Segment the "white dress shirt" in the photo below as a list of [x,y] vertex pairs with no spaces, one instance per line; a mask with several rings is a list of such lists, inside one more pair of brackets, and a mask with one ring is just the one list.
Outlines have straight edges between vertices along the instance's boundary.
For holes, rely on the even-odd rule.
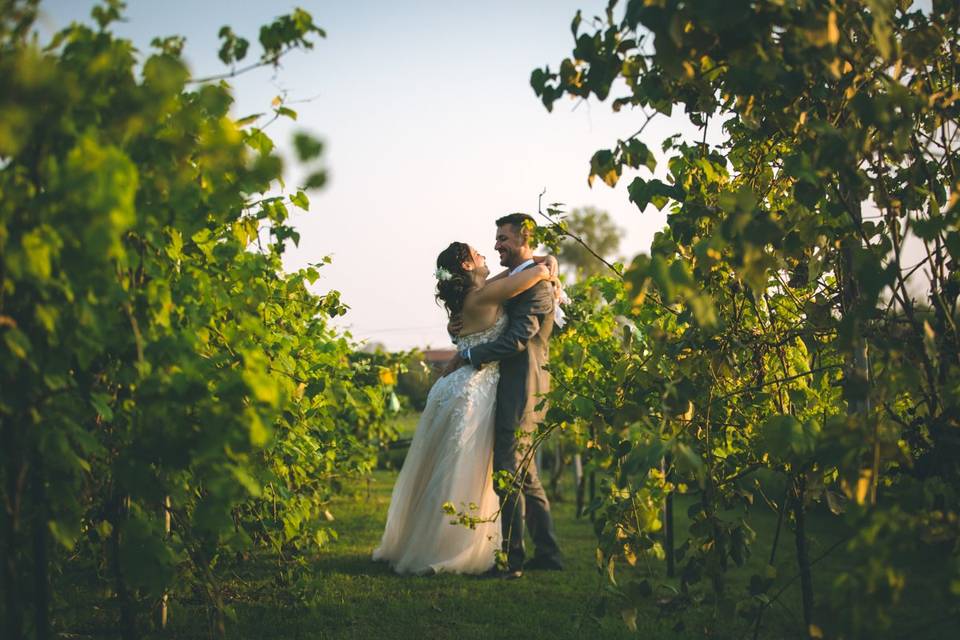
[[532,259],[528,259],[528,260],[519,265],[510,271],[509,275],[514,275],[519,272],[523,270],[536,262]]

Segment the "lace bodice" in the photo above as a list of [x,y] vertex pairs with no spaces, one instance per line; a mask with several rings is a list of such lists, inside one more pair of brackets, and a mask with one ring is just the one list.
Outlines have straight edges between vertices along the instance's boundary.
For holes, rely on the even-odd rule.
[[[479,370],[471,366],[463,366],[452,373],[439,379],[431,389],[428,395],[428,406],[433,399],[439,406],[453,402],[456,406],[452,411],[448,432],[454,439],[458,439],[460,430],[464,423],[463,416],[470,412],[478,401],[494,405],[499,373],[499,362],[490,362]],[[465,349],[486,343],[499,337],[507,325],[508,320],[506,314],[501,314],[491,326],[484,330],[464,335],[459,338],[457,345],[459,350]]]
[[494,323],[488,328],[480,331],[458,337],[457,348],[461,350],[491,341],[500,336],[507,323],[507,318],[506,314],[501,314]]

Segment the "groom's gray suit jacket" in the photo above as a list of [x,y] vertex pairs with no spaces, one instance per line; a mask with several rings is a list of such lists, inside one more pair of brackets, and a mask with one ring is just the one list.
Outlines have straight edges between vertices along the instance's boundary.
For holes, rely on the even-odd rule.
[[518,427],[527,432],[532,431],[543,418],[544,410],[536,411],[537,395],[550,390],[550,375],[543,367],[548,361],[549,350],[548,343],[554,324],[554,299],[551,283],[541,281],[529,289],[508,300],[504,305],[509,321],[507,328],[497,339],[488,343],[471,347],[469,357],[471,364],[477,366],[494,361],[500,361],[500,378],[497,395],[496,418],[496,432],[515,432]]

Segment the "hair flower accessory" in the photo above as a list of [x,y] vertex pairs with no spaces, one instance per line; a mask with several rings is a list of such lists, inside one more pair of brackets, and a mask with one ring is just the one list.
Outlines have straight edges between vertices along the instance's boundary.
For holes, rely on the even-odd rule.
[[442,281],[450,280],[453,276],[451,272],[446,269],[442,267],[438,267],[435,272],[435,276],[437,280]]

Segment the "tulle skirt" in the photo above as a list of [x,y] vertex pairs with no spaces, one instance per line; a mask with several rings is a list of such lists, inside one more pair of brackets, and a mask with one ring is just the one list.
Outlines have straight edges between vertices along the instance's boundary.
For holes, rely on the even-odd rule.
[[443,505],[450,501],[458,512],[465,512],[471,516],[490,519],[498,513],[499,503],[492,484],[492,468],[496,391],[500,373],[495,363],[478,371],[468,365],[438,381],[431,390],[408,453],[393,490],[385,529],[380,544],[373,553],[373,559],[386,561],[399,573],[423,574],[447,572],[473,574],[483,573],[494,565],[496,550],[500,548],[501,533],[498,520],[477,523],[475,528],[450,522],[457,518],[443,512]]

